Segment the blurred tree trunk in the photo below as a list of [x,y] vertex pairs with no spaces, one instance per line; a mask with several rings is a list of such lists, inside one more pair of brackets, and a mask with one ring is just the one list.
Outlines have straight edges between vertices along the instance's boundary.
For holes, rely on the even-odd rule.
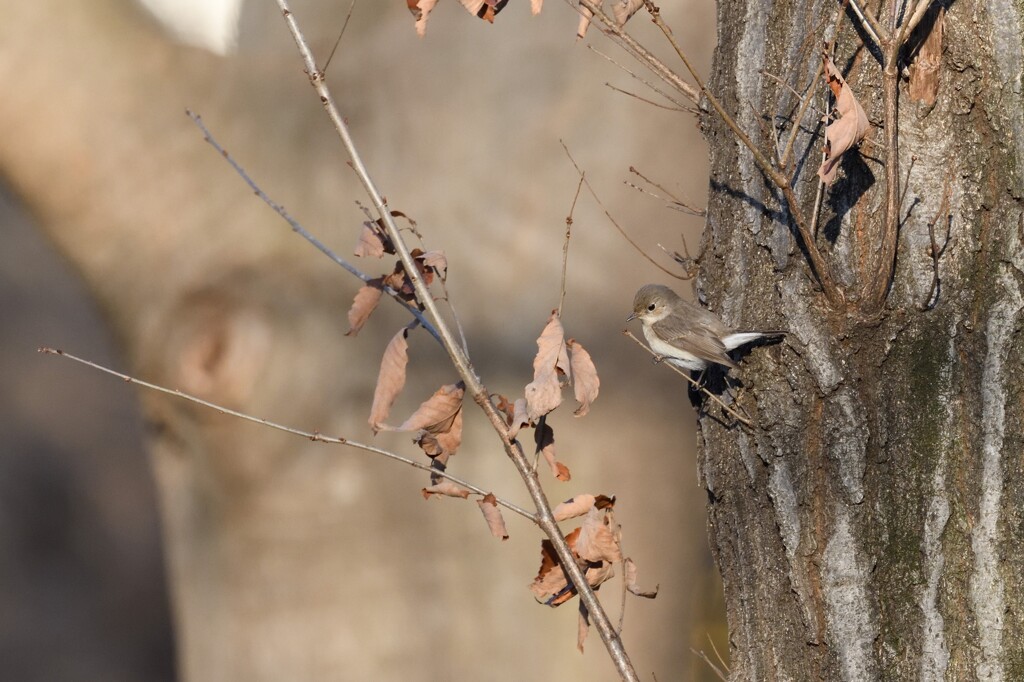
[[[131,0],[0,2],[0,169],[50,240],[80,273],[116,332],[129,373],[241,410],[304,429],[370,438],[365,421],[380,351],[407,315],[385,304],[358,338],[343,338],[354,281],[297,237],[236,178],[183,113],[191,106],[270,194],[340,252],[350,252],[361,216],[352,201],[363,196],[343,160],[275,7],[256,2],[244,21],[257,24],[259,48],[229,60],[173,45]],[[160,494],[181,677],[187,680],[367,679],[551,679],[611,673],[596,641],[582,660],[574,648],[575,613],[538,607],[525,588],[538,564],[535,528],[511,519],[512,542],[493,541],[474,506],[420,498],[425,478],[362,455],[297,439],[154,393],[141,393],[151,457]],[[572,48],[573,16],[562,6],[564,25],[511,13],[501,42],[485,23],[452,11],[460,22],[437,42],[417,41],[406,7],[360,4],[330,71],[346,91],[346,110],[383,187],[431,229],[431,242],[461,264],[450,282],[483,366],[509,368],[492,383],[522,389],[550,302],[538,303],[542,277],[523,283],[522,264],[555,242],[548,293],[555,302],[565,206],[577,182],[551,131],[566,129],[588,141],[618,113],[596,121],[582,92],[605,98],[596,78],[573,78],[543,62]],[[624,426],[606,418],[607,430],[576,426],[574,446],[623,498],[661,500],[640,513],[630,543],[642,552],[661,536],[654,517],[679,520],[673,543],[647,551],[689,577],[699,564],[686,523],[700,518],[699,500],[678,493],[678,479],[691,470],[679,456],[640,472],[620,454],[625,448],[667,442],[649,422],[680,430],[678,421],[656,418]],[[636,351],[607,329],[628,313],[628,293],[602,273],[605,263],[574,243],[574,259],[593,266],[576,318],[608,341],[604,353]],[[462,188],[439,200],[436,183],[422,181],[427,168],[449,167],[492,186],[494,168],[544,145],[556,161],[494,193]],[[646,643],[669,628],[687,638],[701,595],[680,588],[658,598],[659,617],[634,618],[627,636]],[[475,482],[515,496],[505,458],[484,445],[458,462]],[[405,389],[411,406],[451,378],[431,341],[411,336],[415,369],[436,384]],[[487,71],[496,61],[543,76],[543,92],[509,101],[507,84]],[[618,141],[619,169],[666,142],[623,125]],[[329,51],[348,7],[327,1],[313,30],[317,50]],[[656,393],[639,397],[609,391],[598,410],[673,411]],[[691,668],[691,659],[663,646],[645,664],[672,678]],[[487,100],[486,116],[441,108],[469,84]],[[514,21],[531,22],[531,38],[546,34],[545,48],[523,55]],[[492,117],[501,135],[466,134],[467,120]],[[380,435],[381,445],[414,451],[405,436]],[[466,443],[490,443],[479,429],[468,415]],[[566,201],[541,201],[563,180]],[[589,301],[616,296],[620,301],[599,309]],[[517,290],[497,307],[493,291]],[[554,491],[556,500],[581,491],[574,487]],[[408,63],[434,67],[426,79]],[[74,352],[74,339],[48,341]],[[302,20],[315,10],[306,3],[296,10]],[[431,134],[423,135],[424,112],[429,112]],[[392,92],[415,104],[396,106]],[[554,224],[554,232],[521,228]]]
[[[932,106],[911,100],[905,80],[900,85],[899,116],[901,179],[905,183],[895,277],[883,313],[866,319],[855,308],[832,310],[814,282],[775,193],[725,126],[709,118],[706,130],[712,154],[711,194],[699,294],[734,327],[790,330],[783,344],[753,350],[741,375],[744,406],[755,415],[756,429],[725,428],[707,415],[700,419],[701,471],[707,492],[711,543],[725,583],[733,680],[1024,680],[1024,479],[1021,458],[1024,428],[1024,219],[1022,215],[1024,116],[1020,3],[966,1],[947,4],[937,102]],[[819,63],[820,45],[836,33],[835,4],[720,1],[719,36],[711,87],[768,154],[773,146],[765,130],[790,125],[797,99],[763,70],[803,90]],[[851,301],[869,282],[884,208],[884,134],[876,125],[860,152],[847,154],[839,181],[825,190],[817,240]],[[839,17],[836,61],[874,123],[882,120],[879,56],[849,13]],[[820,158],[822,95],[798,139],[799,195],[806,216],[813,211]],[[940,251],[936,271],[929,226]]]

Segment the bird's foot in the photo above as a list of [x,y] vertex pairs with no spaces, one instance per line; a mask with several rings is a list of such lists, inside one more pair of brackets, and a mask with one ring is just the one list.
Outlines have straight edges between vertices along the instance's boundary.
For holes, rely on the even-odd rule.
[[664,361],[666,357],[662,355],[655,355],[652,359],[652,364],[659,364]]

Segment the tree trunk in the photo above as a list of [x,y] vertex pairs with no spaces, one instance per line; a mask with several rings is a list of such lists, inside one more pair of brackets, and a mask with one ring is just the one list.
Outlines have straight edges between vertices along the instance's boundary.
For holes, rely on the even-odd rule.
[[[818,288],[779,198],[723,123],[709,118],[705,131],[711,147],[711,189],[699,294],[734,327],[788,329],[784,343],[753,349],[741,374],[741,403],[755,416],[755,429],[726,428],[708,415],[700,418],[700,467],[707,492],[712,547],[725,584],[733,680],[1024,680],[1024,566],[1022,435],[1024,431],[1024,342],[1024,221],[1021,202],[1024,159],[1024,101],[1021,94],[1021,5],[1000,1],[947,3],[937,102],[932,106],[910,99],[906,81],[899,84],[899,157],[903,197],[895,276],[881,314],[859,315],[857,301],[875,272],[885,195],[880,54],[849,11],[840,15],[837,4],[720,1],[719,38],[711,86],[767,154],[773,150],[765,129],[790,126],[797,98],[763,71],[803,89],[818,68],[820,45],[837,34],[835,61],[876,125],[859,151],[847,153],[839,180],[825,190],[817,240],[850,305],[833,310]],[[797,193],[805,216],[814,208],[823,126],[813,108],[804,116],[798,143]],[[934,13],[920,27],[923,36],[934,24]],[[812,90],[826,92],[820,77]]]

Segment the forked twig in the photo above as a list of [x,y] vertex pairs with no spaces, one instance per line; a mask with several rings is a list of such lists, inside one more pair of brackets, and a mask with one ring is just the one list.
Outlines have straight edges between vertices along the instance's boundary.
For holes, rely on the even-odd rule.
[[[215,139],[198,114],[186,109],[186,114],[202,132],[206,142],[217,151],[247,185],[253,190],[254,194],[286,221],[294,232],[299,235],[338,265],[364,282],[371,281],[372,277],[364,273],[324,244],[307,230],[280,205],[270,198],[232,155]],[[442,340],[437,330],[421,311],[401,298],[396,290],[385,285],[382,290],[414,316],[424,328],[440,343]]]
[[558,317],[561,318],[563,305],[566,292],[566,283],[568,252],[573,222],[573,216],[578,199],[585,179],[585,175],[581,175],[572,203],[569,213],[565,219],[566,227],[565,237],[563,247],[563,253],[561,275],[560,295],[558,309]]
[[[317,431],[309,432],[277,423],[228,408],[175,389],[171,389],[136,378],[58,349],[42,347],[37,352],[63,357],[116,377],[128,383],[186,400],[231,416],[304,438],[310,441],[342,445],[381,456],[447,479],[479,495],[487,495],[492,493],[464,480],[438,469],[387,450],[341,437],[327,436]],[[536,515],[514,504],[497,497],[496,503],[536,524]]]
[[572,156],[564,142],[562,142],[562,147],[579,175],[591,196],[623,238],[641,255],[652,264],[666,274],[679,279],[685,279],[667,269],[652,258],[637,244],[619,224],[610,213],[601,200],[589,182],[585,177],[585,173],[580,167]]
[[676,105],[678,108],[691,113],[699,113],[695,107],[686,105],[680,102],[664,91],[632,71],[588,43],[587,48],[591,50],[652,90]]
[[[720,399],[712,393],[701,383],[694,379],[686,372],[680,369],[670,362],[663,363],[682,376],[696,389],[707,395],[710,399],[718,404],[726,412],[738,421],[749,427],[754,427],[749,419],[741,415],[731,408]],[[652,350],[630,331],[624,328],[623,334],[626,335],[656,358],[660,356]]]

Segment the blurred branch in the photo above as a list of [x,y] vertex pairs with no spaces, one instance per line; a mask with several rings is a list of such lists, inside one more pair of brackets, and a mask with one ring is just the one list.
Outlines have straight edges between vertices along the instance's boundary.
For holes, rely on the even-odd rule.
[[[141,380],[63,351],[47,347],[40,347],[37,352],[64,357],[118,378],[128,383],[186,400],[228,415],[317,442],[342,445],[381,456],[447,479],[479,495],[488,495],[493,493],[443,471],[384,449],[365,444],[342,437],[327,436],[317,431],[308,432],[234,410],[202,399],[187,393]],[[497,504],[535,523],[537,519],[535,515],[524,509],[501,498],[495,498]]]

